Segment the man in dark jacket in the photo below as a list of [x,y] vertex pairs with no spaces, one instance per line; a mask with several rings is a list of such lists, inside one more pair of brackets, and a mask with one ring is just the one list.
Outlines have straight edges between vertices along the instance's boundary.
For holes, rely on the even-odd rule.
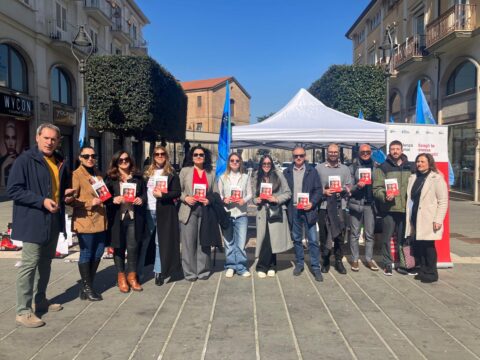
[[374,169],[374,163],[371,157],[372,152],[371,147],[367,144],[362,144],[359,148],[359,156],[350,167],[351,176],[354,181],[354,184],[351,189],[351,194],[348,205],[350,216],[351,233],[350,236],[350,245],[352,256],[352,260],[351,267],[352,271],[359,271],[359,243],[360,231],[362,224],[364,229],[365,247],[365,255],[367,267],[373,271],[378,271],[379,269],[373,257],[375,218],[375,213],[374,198],[372,188]]
[[[399,140],[394,140],[389,145],[389,154],[385,162],[376,169],[374,177],[373,191],[377,207],[383,217],[382,248],[384,268],[384,274],[388,276],[392,275],[393,261],[390,250],[390,240],[393,234],[397,233],[396,251],[398,255],[399,251],[399,242],[403,241],[405,230],[405,217],[406,209],[408,180],[412,172],[415,168],[413,164],[409,162],[407,156],[403,154],[403,145]],[[399,191],[399,195],[395,196],[386,194],[385,179],[396,179]],[[403,270],[399,270],[403,275],[407,272]]]
[[[316,170],[311,166],[305,163],[306,157],[306,153],[304,147],[296,146],[293,151],[293,163],[284,170],[284,174],[292,193],[292,197],[289,201],[287,207],[287,213],[296,256],[296,263],[293,272],[293,276],[298,276],[304,271],[304,251],[302,241],[304,228],[307,234],[312,273],[317,281],[324,281],[320,270],[319,253],[319,245],[318,234],[316,228],[316,223],[318,219],[317,211],[317,207],[321,199],[321,188],[320,179]],[[308,194],[308,200],[301,201],[301,193]]]
[[12,167],[8,181],[7,192],[10,198],[14,201],[13,212],[12,238],[23,241],[22,264],[19,269],[16,286],[17,290],[16,323],[28,327],[39,327],[46,324],[34,314],[34,312],[57,311],[63,310],[61,305],[50,303],[45,296],[51,270],[51,262],[55,255],[58,238],[60,231],[65,231],[64,201],[72,201],[73,190],[67,189],[68,179],[68,172],[61,158],[55,152],[60,140],[60,130],[52,124],[41,124],[37,130],[36,137],[37,146],[21,154],[17,159]]

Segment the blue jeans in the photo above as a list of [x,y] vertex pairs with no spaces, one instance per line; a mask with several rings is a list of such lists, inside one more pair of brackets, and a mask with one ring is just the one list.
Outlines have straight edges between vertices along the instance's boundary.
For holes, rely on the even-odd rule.
[[248,223],[248,216],[241,216],[237,218],[230,218],[230,225],[224,232],[224,240],[226,257],[225,264],[225,269],[233,269],[236,273],[240,275],[248,271],[247,264],[247,258],[245,248]]
[[79,240],[80,250],[79,264],[100,260],[104,252],[106,236],[106,232],[104,231],[102,232],[88,234],[86,233],[78,233],[77,236]]
[[307,235],[311,266],[312,270],[316,270],[320,269],[319,254],[319,245],[318,234],[316,228],[316,224],[309,225],[305,213],[294,208],[292,216],[292,223],[291,236],[293,240],[297,266],[304,267],[304,251],[302,241],[304,228]]
[[137,273],[141,276],[143,275],[143,270],[145,262],[146,257],[146,253],[151,239],[154,232],[155,232],[155,252],[154,273],[161,273],[161,263],[159,246],[158,239],[158,235],[156,227],[156,210],[146,210],[146,231],[144,237],[142,241],[141,251],[139,257]]

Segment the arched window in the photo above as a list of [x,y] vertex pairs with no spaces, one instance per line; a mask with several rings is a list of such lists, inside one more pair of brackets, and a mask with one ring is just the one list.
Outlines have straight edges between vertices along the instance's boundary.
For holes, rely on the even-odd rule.
[[19,53],[19,52],[12,47],[6,44],[0,44],[0,86],[6,87],[19,92],[28,93],[27,74],[27,67],[24,58]]
[[[420,80],[421,82],[421,87],[426,99],[428,104],[431,105],[431,82],[428,78],[424,78]],[[416,106],[417,94],[417,83],[416,81],[415,86],[410,99],[410,104],[411,108]]]
[[68,105],[72,105],[71,92],[71,84],[68,76],[61,68],[56,67],[52,70],[51,77],[51,86],[52,100],[60,103]]
[[450,76],[447,83],[447,90],[446,94],[450,95],[466,90],[475,88],[476,80],[477,73],[475,65],[469,61],[465,61],[456,68]]

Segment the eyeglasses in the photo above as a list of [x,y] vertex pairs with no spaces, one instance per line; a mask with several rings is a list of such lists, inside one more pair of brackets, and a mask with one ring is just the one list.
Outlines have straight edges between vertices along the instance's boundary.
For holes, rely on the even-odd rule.
[[360,154],[363,155],[370,155],[371,153],[371,151],[360,151]]
[[230,163],[240,163],[240,160],[232,159],[231,158]]
[[263,164],[262,162],[262,167],[269,167],[273,164],[270,162],[264,162]]
[[298,158],[305,158],[306,155],[304,154],[293,154],[293,158],[297,159]]
[[154,155],[157,157],[165,157],[166,153],[164,152],[156,152]]
[[119,158],[118,162],[119,164],[122,163],[130,163],[130,158],[126,157],[128,158]]
[[90,158],[95,160],[96,158],[96,154],[81,154],[80,157],[86,160],[90,159]]
[[204,158],[205,156],[205,154],[203,153],[193,153],[193,157],[197,157]]
[[330,154],[334,155],[339,154],[338,150],[337,152],[328,151],[328,154]]

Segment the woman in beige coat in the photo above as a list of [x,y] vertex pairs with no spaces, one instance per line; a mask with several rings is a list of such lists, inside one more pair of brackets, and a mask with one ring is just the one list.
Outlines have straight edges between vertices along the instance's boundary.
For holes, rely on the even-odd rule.
[[445,181],[442,175],[438,171],[436,167],[435,162],[431,154],[422,153],[417,156],[416,161],[416,173],[411,175],[408,182],[407,195],[408,196],[406,214],[406,237],[410,236],[415,239],[414,246],[416,257],[420,264],[420,270],[415,279],[428,283],[434,282],[438,280],[437,264],[437,255],[435,247],[435,241],[442,239],[443,231],[443,223],[448,207],[448,189]]

